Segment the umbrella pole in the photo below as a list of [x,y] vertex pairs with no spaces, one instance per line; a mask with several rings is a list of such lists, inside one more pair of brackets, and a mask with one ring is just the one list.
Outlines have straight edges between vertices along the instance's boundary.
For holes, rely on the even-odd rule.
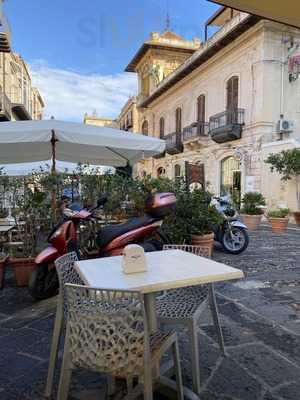
[[[52,156],[52,160],[51,173],[53,177],[56,175],[56,144],[57,140],[55,136],[55,132],[56,131],[52,130],[51,145]],[[54,219],[56,221],[56,211],[57,206],[56,201],[56,189],[54,184],[52,188],[51,199],[51,206]]]

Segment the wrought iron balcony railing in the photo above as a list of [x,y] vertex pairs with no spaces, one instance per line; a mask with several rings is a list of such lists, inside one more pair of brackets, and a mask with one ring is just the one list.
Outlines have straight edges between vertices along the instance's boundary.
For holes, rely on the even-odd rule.
[[188,126],[183,129],[183,140],[184,142],[203,137],[208,137],[209,133],[209,123],[205,122],[198,122],[200,123],[195,123]]
[[10,52],[11,48],[11,30],[10,25],[2,9],[3,6],[0,1],[0,51],[3,52]]
[[242,125],[244,124],[244,120],[245,110],[240,108],[236,108],[238,109],[227,110],[210,117],[210,121],[209,123],[210,127],[210,131],[223,127],[230,125]]
[[245,120],[245,110],[238,108],[236,109],[227,110],[223,112],[210,117],[210,123],[209,121],[210,128],[209,132],[212,140],[218,143],[222,143],[230,141],[239,139],[241,138],[242,130]]
[[180,132],[173,132],[175,133],[168,134],[164,136],[164,140],[166,141],[166,152],[169,154],[177,154],[183,152],[182,135],[182,133]]

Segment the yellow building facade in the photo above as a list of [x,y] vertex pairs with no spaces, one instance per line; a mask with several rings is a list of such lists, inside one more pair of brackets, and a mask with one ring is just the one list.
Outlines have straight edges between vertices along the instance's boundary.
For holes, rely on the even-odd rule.
[[[185,174],[191,165],[201,167],[201,183],[217,195],[230,193],[238,203],[246,191],[260,191],[266,196],[269,207],[286,206],[296,210],[296,194],[294,181],[285,187],[281,184],[279,176],[271,173],[264,161],[270,153],[289,148],[300,147],[300,112],[298,99],[300,91],[299,69],[297,62],[299,54],[300,31],[277,23],[263,20],[255,16],[221,7],[206,23],[206,40],[201,44],[199,40],[187,41],[172,32],[151,35],[151,39],[143,44],[125,70],[138,74],[139,89],[136,102],[138,120],[133,131],[166,139],[166,152],[160,156],[142,161],[135,170],[137,175],[150,174],[155,177],[163,175],[171,178]],[[209,37],[208,32],[211,25],[216,32]]]
[[8,53],[2,52],[0,55],[0,121],[33,120],[41,120],[43,115],[44,102],[38,89],[33,86],[29,70],[27,64],[20,55],[13,53]]

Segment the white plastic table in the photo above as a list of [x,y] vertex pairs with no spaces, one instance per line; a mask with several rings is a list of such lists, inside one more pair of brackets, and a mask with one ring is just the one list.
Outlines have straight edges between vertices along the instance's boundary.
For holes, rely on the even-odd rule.
[[[155,303],[155,299],[156,293],[165,290],[204,284],[210,284],[230,280],[243,278],[244,275],[242,271],[206,258],[200,257],[193,254],[179,250],[167,250],[149,253],[146,253],[148,268],[147,272],[131,274],[124,274],[122,270],[122,256],[117,256],[98,259],[79,261],[75,264],[75,268],[86,285],[93,287],[105,289],[130,290],[137,290],[144,294],[145,306],[149,327],[150,333],[157,331],[157,321]],[[176,385],[165,377],[161,377],[161,381],[164,386],[169,386],[170,389],[175,389]],[[184,390],[186,396],[191,399],[200,399],[197,395],[186,387]]]

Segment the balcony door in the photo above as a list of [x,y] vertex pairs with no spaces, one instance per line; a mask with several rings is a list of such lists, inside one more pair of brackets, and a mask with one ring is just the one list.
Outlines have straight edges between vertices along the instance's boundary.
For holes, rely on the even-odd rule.
[[165,132],[165,121],[163,117],[161,117],[159,121],[159,136],[162,140],[164,138]]
[[148,122],[149,121],[145,120],[142,125],[142,134],[146,136],[148,136]]
[[239,102],[239,77],[237,76],[232,76],[227,82],[227,103],[226,107],[227,113],[227,124],[233,124],[238,123],[238,111],[237,113]]
[[205,117],[206,107],[206,101],[205,94],[204,96],[203,94],[199,96],[197,100],[197,133],[202,135],[204,127],[203,124],[205,121],[206,115]]
[[182,131],[182,111],[181,107],[179,107],[176,109],[175,116],[175,121],[176,133],[181,133]]

